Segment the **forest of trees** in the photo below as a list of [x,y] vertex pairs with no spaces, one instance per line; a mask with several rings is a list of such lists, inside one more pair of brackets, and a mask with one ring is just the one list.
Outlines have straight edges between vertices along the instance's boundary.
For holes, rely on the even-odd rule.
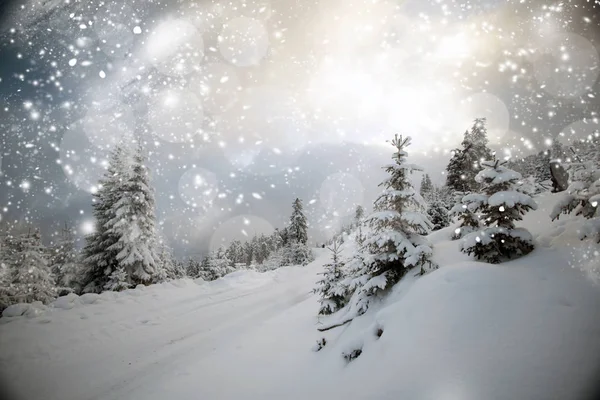
[[384,168],[390,176],[380,184],[384,189],[373,205],[373,214],[364,217],[362,212],[354,227],[354,250],[350,256],[342,257],[340,251],[343,235],[338,235],[329,246],[332,256],[314,290],[320,297],[319,315],[328,315],[340,311],[344,320],[335,319],[318,329],[323,331],[345,324],[366,311],[374,298],[381,298],[411,269],[421,275],[438,267],[431,261],[432,249],[425,235],[454,224],[455,228],[448,232],[448,238],[461,239],[459,249],[483,262],[496,264],[525,255],[534,249],[534,240],[526,228],[515,225],[527,212],[538,208],[533,196],[544,190],[557,191],[558,186],[550,170],[551,166],[564,168],[570,177],[566,193],[556,206],[550,217],[555,220],[563,214],[575,213],[588,219],[580,233],[580,239],[590,238],[600,242],[600,132],[594,132],[586,139],[575,142],[567,148],[556,139],[549,150],[518,160],[499,160],[488,146],[486,120],[480,117],[466,133],[460,147],[453,150],[447,167],[445,184],[438,188],[427,174],[423,174],[419,194],[414,190],[408,176],[421,168],[406,162],[409,139],[397,135],[391,142],[395,149],[392,157],[395,163]]
[[277,229],[269,236],[256,236],[247,242],[234,241],[226,248],[222,247],[211,252],[200,260],[191,259],[184,261],[175,259],[166,241],[157,233],[154,192],[142,144],[133,145],[123,144],[116,146],[111,153],[109,165],[100,182],[99,189],[93,196],[93,210],[96,221],[96,230],[86,237],[83,249],[78,250],[75,245],[75,232],[66,225],[60,236],[48,246],[43,245],[40,230],[32,229],[25,233],[9,232],[0,238],[0,311],[12,304],[38,301],[47,304],[58,296],[70,293],[99,293],[103,291],[121,291],[140,285],[147,285],[185,277],[215,280],[240,268],[251,268],[261,271],[292,265],[305,265],[314,259],[308,244],[308,224],[301,199],[294,199],[289,223],[285,228]]
[[[395,136],[391,143],[395,148],[392,164],[384,167],[389,177],[381,183],[382,191],[373,205],[373,212],[367,215],[362,205],[356,208],[354,218],[325,243],[334,254],[315,290],[321,297],[320,314],[330,314],[348,306],[352,311],[348,315],[360,315],[367,310],[372,299],[385,293],[412,268],[420,275],[437,267],[431,260],[432,248],[426,237],[431,232],[453,225],[452,239],[461,239],[460,249],[484,262],[497,263],[526,254],[535,248],[528,230],[516,225],[527,211],[537,208],[533,196],[544,190],[557,190],[557,185],[552,183],[551,162],[562,166],[569,174],[569,187],[551,215],[554,220],[570,212],[588,219],[581,231],[581,237],[600,241],[600,217],[598,212],[600,200],[600,132],[564,147],[556,140],[548,150],[517,160],[498,160],[488,145],[486,120],[480,117],[465,134],[460,146],[452,151],[446,170],[444,186],[435,186],[429,174],[423,172],[419,192],[414,189],[411,178],[412,172],[422,172],[422,168],[407,162],[410,137]],[[43,244],[39,230],[32,228],[25,232],[3,234],[0,241],[0,308],[19,302],[50,302],[58,296],[74,293],[99,293],[107,290],[116,291],[185,277],[215,280],[239,269],[266,271],[289,265],[307,265],[314,257],[308,243],[308,224],[301,199],[294,199],[288,225],[267,235],[262,234],[243,242],[236,240],[198,259],[177,260],[156,227],[154,195],[143,146],[117,145],[111,154],[109,165],[92,200],[97,229],[86,237],[83,249],[77,250],[74,230],[66,225],[47,247]],[[353,256],[343,259],[340,248],[351,232],[357,248]]]

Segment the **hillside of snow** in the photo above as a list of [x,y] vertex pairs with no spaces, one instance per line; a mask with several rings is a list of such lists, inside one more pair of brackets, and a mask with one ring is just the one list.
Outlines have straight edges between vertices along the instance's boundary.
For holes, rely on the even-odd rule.
[[[13,398],[30,400],[155,399],[371,399],[531,399],[583,399],[600,372],[600,327],[599,246],[591,241],[580,241],[576,232],[581,223],[571,216],[552,223],[548,215],[560,195],[545,194],[537,198],[538,210],[527,214],[522,224],[534,234],[537,250],[520,259],[495,266],[476,262],[458,250],[459,242],[449,240],[453,227],[433,233],[430,237],[440,269],[418,279],[409,273],[383,301],[347,325],[320,333],[317,298],[311,291],[324,263],[329,262],[329,251],[315,248],[316,261],[305,267],[289,267],[265,273],[241,271],[212,282],[183,280],[121,292],[58,298],[52,307],[12,307],[12,317],[0,318],[0,370]],[[327,345],[319,352],[311,351],[316,340],[326,337]],[[360,357],[348,363],[342,355],[361,349]],[[345,254],[351,253],[351,239]]]

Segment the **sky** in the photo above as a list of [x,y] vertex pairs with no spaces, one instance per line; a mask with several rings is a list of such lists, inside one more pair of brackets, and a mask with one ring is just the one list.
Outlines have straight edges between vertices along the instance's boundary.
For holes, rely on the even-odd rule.
[[392,151],[386,142],[396,133],[413,137],[409,159],[422,165],[437,184],[443,184],[445,163],[475,118],[487,117],[490,145],[500,156],[516,158],[548,148],[554,139],[565,143],[588,135],[598,128],[600,57],[600,6],[597,1],[560,1],[326,0],[169,1],[97,1],[28,0],[0,2],[0,230],[40,228],[47,241],[67,223],[81,238],[94,229],[91,200],[111,149],[120,141],[143,138],[156,192],[158,230],[179,256],[195,256],[235,238],[243,240],[285,225],[295,197],[303,199],[313,242],[326,240],[361,204],[369,210],[384,174],[380,167],[389,162]]

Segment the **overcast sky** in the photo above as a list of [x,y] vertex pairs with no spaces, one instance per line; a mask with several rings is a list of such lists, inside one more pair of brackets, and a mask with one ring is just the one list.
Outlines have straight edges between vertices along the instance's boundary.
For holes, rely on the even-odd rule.
[[444,183],[443,171],[451,149],[459,145],[462,135],[475,117],[488,117],[491,146],[504,157],[516,157],[544,149],[552,139],[565,141],[591,133],[598,125],[600,60],[598,53],[599,5],[593,2],[408,0],[310,1],[273,0],[172,2],[132,1],[54,1],[5,2],[0,5],[0,224],[4,227],[38,225],[48,239],[66,220],[81,236],[93,228],[90,199],[110,149],[121,139],[141,135],[146,144],[156,192],[160,230],[180,255],[202,253],[211,245],[284,226],[295,197],[303,198],[315,242],[326,238],[360,204],[369,209],[392,151],[385,143],[395,133],[413,136],[410,161],[422,164],[437,183]]

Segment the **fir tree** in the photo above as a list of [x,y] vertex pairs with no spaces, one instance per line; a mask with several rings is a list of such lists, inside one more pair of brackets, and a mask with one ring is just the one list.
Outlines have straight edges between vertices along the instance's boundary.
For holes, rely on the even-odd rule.
[[122,291],[127,289],[131,287],[131,285],[128,281],[128,277],[126,272],[123,267],[119,267],[112,272],[107,283],[105,284],[104,289],[111,291]]
[[118,266],[117,256],[118,252],[112,247],[118,240],[118,236],[111,231],[108,226],[109,221],[115,218],[115,206],[123,185],[127,178],[126,174],[129,164],[129,154],[124,146],[120,145],[115,147],[110,156],[109,165],[105,174],[99,183],[99,189],[94,195],[93,213],[96,220],[95,231],[86,237],[86,244],[82,253],[83,262],[82,283],[84,292],[101,292],[108,281],[110,275]]
[[[492,159],[493,155],[492,151],[489,149],[488,144],[486,122],[486,118],[476,118],[468,136],[469,141],[472,145],[469,152],[471,156],[470,160],[472,161],[472,170],[476,175],[482,168],[481,162]],[[478,185],[476,185],[470,189],[476,189]],[[472,183],[475,175],[473,175],[473,180],[469,179]]]
[[186,269],[186,275],[193,279],[200,277],[200,263],[194,259],[190,258],[188,261]]
[[160,268],[159,257],[156,252],[156,241],[154,203],[154,194],[150,184],[149,172],[144,164],[145,160],[140,143],[134,155],[130,173],[123,184],[117,200],[114,204],[114,217],[107,222],[110,234],[114,235],[118,240],[107,249],[117,252],[116,257],[117,263],[126,271],[129,281],[134,284],[148,284],[154,282],[161,273]]
[[75,248],[75,241],[73,233],[65,223],[65,227],[62,231],[61,236],[56,245],[51,248],[51,257],[50,259],[51,271],[54,277],[58,291],[62,294],[74,291],[77,292],[81,289],[78,281],[79,275],[79,256]]
[[15,244],[16,248],[10,261],[9,268],[9,275],[11,290],[12,303],[29,303],[37,301],[47,304],[56,298],[57,294],[54,280],[51,274],[47,259],[45,257],[45,250],[41,242],[41,236],[38,230],[32,233],[24,234],[20,236]]
[[466,163],[466,152],[469,151],[470,147],[452,150],[452,156],[446,168],[446,185],[450,190],[452,192],[456,192],[463,193],[470,190],[470,185],[466,179],[467,177],[464,172],[467,168]]
[[435,189],[433,185],[429,175],[428,174],[424,174],[422,179],[421,181],[420,194],[427,203],[431,203],[433,201],[434,193]]
[[358,205],[355,211],[355,213],[354,220],[357,226],[360,224],[364,216],[364,208],[360,205]]
[[303,213],[303,206],[301,200],[297,197],[293,204],[293,210],[292,214],[290,218],[290,224],[287,230],[289,233],[289,237],[292,242],[296,242],[301,243],[306,245],[308,240],[307,231],[307,221],[305,216]]
[[325,270],[322,274],[323,278],[317,282],[317,287],[312,291],[320,296],[319,302],[320,304],[319,315],[325,315],[331,314],[342,308],[347,302],[346,295],[346,288],[342,287],[341,283],[343,276],[342,270],[343,264],[340,259],[340,247],[337,241],[334,241],[333,245],[327,248],[332,252],[332,262],[324,265]]
[[347,282],[348,290],[354,290],[352,305],[360,316],[368,307],[370,297],[392,286],[400,280],[410,268],[419,268],[421,273],[434,266],[430,259],[432,250],[424,236],[431,231],[432,224],[421,211],[426,207],[421,197],[417,195],[409,180],[409,173],[423,170],[415,165],[406,163],[406,148],[410,143],[410,138],[403,138],[396,135],[391,143],[397,149],[393,156],[394,163],[383,167],[390,176],[379,185],[385,188],[374,204],[374,212],[364,220],[371,228],[371,232],[365,240],[360,252],[354,259],[350,268],[352,273]]
[[448,211],[443,204],[439,198],[433,197],[432,201],[427,211],[427,215],[433,226],[432,230],[435,231],[449,226],[451,221],[449,215]]
[[591,138],[591,140],[597,139],[599,141],[591,143],[597,146],[591,146],[590,152],[584,155],[585,159],[578,157],[579,161],[571,164],[571,172],[572,170],[571,182],[564,196],[556,205],[551,214],[551,218],[554,220],[559,218],[561,214],[573,214],[582,216],[588,220],[583,226],[579,235],[580,239],[593,238],[600,244],[600,157],[596,158],[596,154],[600,154],[600,135]]
[[526,212],[536,209],[537,205],[530,196],[518,191],[518,181],[522,178],[520,174],[505,167],[504,162],[496,161],[482,162],[485,169],[478,174],[476,179],[482,186],[482,194],[471,194],[464,197],[463,201],[471,208],[482,213],[485,228],[466,236],[461,244],[461,250],[469,255],[473,254],[479,259],[483,259],[491,263],[496,263],[529,253],[534,249],[532,235],[525,228],[516,228],[514,221],[519,221]]
[[450,210],[449,215],[456,218],[460,221],[460,225],[454,232],[452,236],[453,241],[459,239],[479,229],[481,225],[479,216],[477,215],[475,206],[464,201],[464,198],[467,194],[460,192],[456,192],[455,194],[457,202],[454,207]]

